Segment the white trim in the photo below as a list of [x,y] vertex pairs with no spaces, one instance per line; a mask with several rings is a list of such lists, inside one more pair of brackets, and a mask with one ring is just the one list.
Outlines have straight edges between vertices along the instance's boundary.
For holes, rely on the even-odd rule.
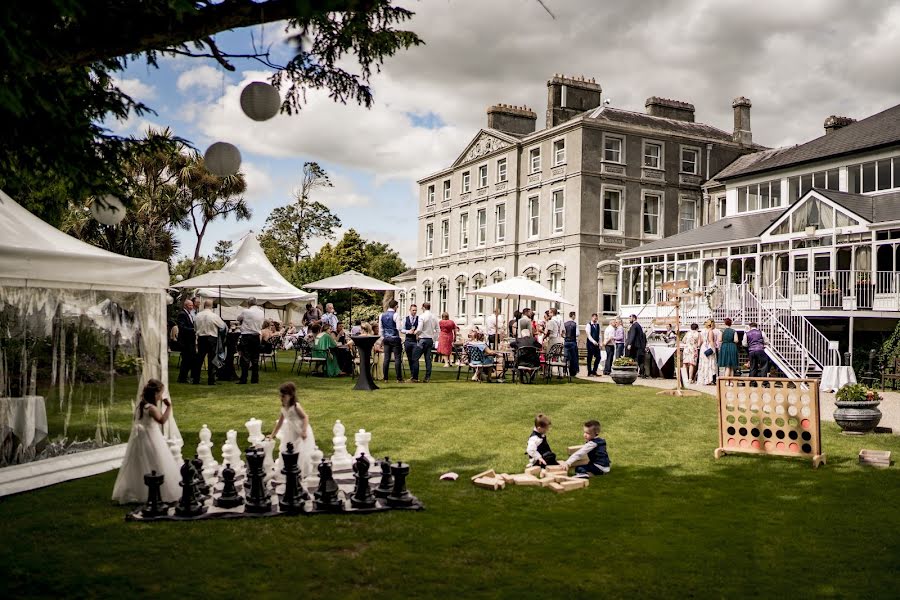
[[[556,236],[563,235],[565,231],[566,220],[565,216],[566,206],[566,199],[565,186],[563,185],[550,189],[550,232],[551,236]],[[561,211],[562,219],[561,229],[556,229],[555,224],[556,209],[554,205],[555,199],[554,197],[557,192],[562,192],[562,209]]]
[[[461,173],[461,193],[469,193],[471,190],[471,169],[467,169]],[[467,174],[469,180],[467,185],[466,178]]]
[[[624,221],[626,197],[626,187],[623,185],[609,184],[603,183],[601,186],[601,204],[600,208],[601,214],[601,231],[620,235],[624,235]],[[619,191],[618,229],[608,229],[604,228],[605,198],[606,190]]]
[[[665,201],[665,195],[663,191],[641,189],[641,200],[640,227],[641,239],[648,239],[655,240],[663,237],[662,232],[663,220]],[[644,232],[644,213],[645,201],[647,196],[653,196],[658,199],[657,214],[657,232],[654,234]]]
[[[700,166],[702,158],[702,152],[700,147],[684,144],[679,144],[679,173],[695,175],[701,175]],[[695,171],[691,172],[685,171],[682,168],[684,150],[694,150],[698,154],[695,162]]]
[[[494,238],[494,244],[503,244],[506,240],[506,232],[508,227],[507,218],[506,201],[495,204],[494,209],[495,224]],[[502,239],[498,239],[499,219],[497,218],[499,209],[501,206],[504,210],[503,222],[504,234]]]
[[[489,179],[489,172],[488,163],[484,163],[477,166],[478,182],[478,187],[475,189],[481,189],[489,187],[490,184]],[[485,175],[485,184],[481,186],[481,171],[483,167]]]
[[[665,171],[665,142],[659,140],[644,138],[642,138],[642,149],[640,167],[646,169],[651,169]],[[659,166],[655,167],[649,166],[645,164],[644,160],[646,157],[646,149],[649,144],[657,145],[660,147]]]
[[[469,245],[469,211],[467,210],[464,212],[459,212],[459,224],[460,222],[459,231],[459,247],[460,251],[468,249]],[[466,225],[467,226],[463,227],[462,222],[464,216],[466,220]],[[465,244],[463,244],[463,234],[465,231],[465,238],[466,236]]]
[[[567,150],[566,135],[561,135],[551,140],[551,150],[553,165],[554,167],[564,165],[567,163]],[[563,154],[563,160],[559,161],[558,162],[557,157],[556,142],[563,141],[563,146],[562,150]]]
[[[626,165],[626,158],[625,154],[626,150],[626,136],[622,134],[609,133],[604,131],[601,137],[601,161],[613,164]],[[618,139],[620,143],[620,161],[607,160],[605,154],[606,138]]]
[[[529,175],[540,173],[542,172],[543,165],[542,160],[542,150],[540,143],[527,149],[526,154],[528,169],[527,171]],[[534,169],[532,157],[532,152],[537,150],[538,168]]]
[[[526,209],[526,239],[538,239],[540,236],[540,194],[527,196]],[[537,207],[536,222],[537,220],[537,232],[532,235],[532,219],[531,208],[532,200],[535,200],[535,204]]]
[[448,178],[443,180],[442,185],[442,201],[449,201],[452,197],[452,178]]
[[[475,222],[476,228],[476,233],[475,248],[484,248],[487,244],[487,225],[488,221],[486,207],[481,207],[476,210],[476,218]],[[481,231],[481,227],[479,223],[479,219],[482,214],[484,215],[484,240],[479,239]]]
[[[678,198],[677,232],[681,233],[685,231],[689,231],[695,229],[700,225],[698,225],[700,210],[700,200],[689,195],[681,193]],[[681,213],[682,203],[689,202],[694,205],[694,224],[692,228],[688,230],[681,230]]]
[[814,190],[809,190],[794,204],[784,210],[783,214],[760,234],[760,243],[769,243],[795,239],[802,239],[803,235],[799,232],[793,232],[786,234],[775,234],[769,233],[776,229],[787,220],[799,207],[808,202],[810,198],[814,198],[837,211],[861,222],[859,226],[853,226],[837,228],[816,230],[817,237],[839,229],[841,234],[846,233],[863,233],[869,230],[874,224],[863,217],[832,201],[825,196]]
[[[503,182],[507,182],[509,178],[509,163],[508,159],[505,155],[504,157],[498,157],[496,164],[496,182],[499,183]],[[500,172],[499,168],[501,161],[505,164],[506,169],[505,170],[504,176],[501,180],[500,176]]]
[[[424,250],[425,252],[424,256],[427,258],[434,257],[434,221],[425,224],[425,246]],[[429,249],[429,242],[431,247]]]
[[620,265],[619,261],[610,259],[605,259],[607,260],[602,260],[598,262],[596,267],[598,271],[603,267],[612,266],[616,267],[616,269],[620,269]]
[[[440,252],[440,256],[446,256],[450,254],[450,218],[446,218],[441,220],[441,226]],[[446,237],[444,234],[444,225],[446,225]],[[444,247],[444,241],[446,238],[446,250]]]
[[435,206],[436,190],[436,183],[432,183],[426,186],[426,206]]

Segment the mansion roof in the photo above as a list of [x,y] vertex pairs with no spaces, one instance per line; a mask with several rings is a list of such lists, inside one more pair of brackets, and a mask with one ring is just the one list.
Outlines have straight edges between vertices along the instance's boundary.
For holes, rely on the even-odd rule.
[[816,192],[864,219],[870,223],[880,223],[900,220],[900,192],[896,192],[871,196],[814,188]]
[[742,155],[729,164],[703,185],[703,187],[707,188],[724,185],[721,180],[749,168],[759,162],[774,157],[791,149],[794,147],[780,147],[778,148],[766,149],[751,153]]
[[685,136],[697,136],[733,144],[733,134],[706,124],[662,117],[605,106],[584,113],[583,118],[607,122],[614,125],[627,126],[637,126],[655,129],[663,133]]
[[725,176],[717,175],[719,180],[744,176],[858,152],[872,150],[900,143],[900,104],[831,132],[803,144],[791,147],[749,165],[742,169],[736,169]]

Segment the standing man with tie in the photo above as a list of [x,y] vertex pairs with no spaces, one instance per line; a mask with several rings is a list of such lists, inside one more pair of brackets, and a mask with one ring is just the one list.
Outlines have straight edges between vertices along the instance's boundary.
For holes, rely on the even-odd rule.
[[176,320],[178,328],[178,342],[181,348],[181,361],[177,383],[189,383],[188,374],[196,372],[195,380],[199,380],[199,366],[197,365],[196,346],[196,337],[193,313],[194,306],[192,300],[188,299],[183,302],[183,310],[179,312]]
[[641,376],[650,375],[644,373],[644,361],[646,345],[646,336],[640,323],[636,315],[632,314],[630,317],[630,326],[626,343],[627,355],[632,358],[637,362]]
[[244,309],[237,317],[241,334],[239,346],[241,354],[241,375],[238,384],[247,384],[248,368],[251,372],[250,383],[255,384],[259,382],[259,370],[260,336],[264,319],[264,311],[258,306],[255,298],[251,297],[247,299],[248,308]]
[[597,370],[599,366],[601,356],[600,341],[600,327],[597,313],[592,313],[590,322],[584,326],[584,330],[586,334],[587,366],[587,372],[588,376],[597,376]]
[[423,312],[419,319],[418,325],[416,329],[416,334],[418,342],[416,350],[413,357],[416,370],[415,376],[418,377],[418,363],[420,356],[424,355],[425,359],[425,375],[424,382],[429,383],[432,371],[432,351],[434,347],[434,338],[438,336],[439,332],[439,324],[437,319],[433,315],[430,310],[430,302],[423,302]]
[[409,308],[410,313],[405,319],[404,325],[401,331],[405,336],[404,346],[404,350],[407,357],[411,375],[410,382],[418,382],[418,374],[419,370],[418,357],[414,358],[417,346],[417,340],[416,331],[419,324],[419,319],[417,315],[417,306],[413,304]]
[[564,330],[564,348],[567,356],[567,360],[569,368],[569,376],[576,377],[580,369],[577,343],[578,333],[578,326],[575,319],[576,313],[570,311],[568,320],[564,322],[563,326]]
[[206,359],[208,376],[207,381],[208,385],[215,385],[216,373],[216,368],[213,363],[218,348],[219,332],[225,329],[226,325],[222,319],[212,311],[213,300],[207,299],[203,301],[203,310],[195,317],[195,328],[198,341],[198,354],[194,376],[194,384],[200,384],[200,371],[205,358]]
[[400,330],[402,326],[402,318],[395,312],[399,302],[395,300],[391,300],[388,305],[388,310],[379,317],[380,331],[383,341],[383,351],[384,355],[383,370],[383,377],[384,381],[388,381],[389,366],[393,356],[396,378],[398,383],[403,383],[401,362],[402,346],[400,335]]
[[332,329],[332,333],[337,331],[338,320],[336,315],[334,312],[334,307],[332,303],[327,303],[325,307],[325,314],[321,316],[321,321],[323,325],[327,323],[331,325]]

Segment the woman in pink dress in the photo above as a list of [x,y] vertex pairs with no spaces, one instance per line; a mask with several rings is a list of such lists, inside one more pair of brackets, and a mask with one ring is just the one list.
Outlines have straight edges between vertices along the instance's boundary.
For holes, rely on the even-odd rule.
[[439,323],[439,338],[437,350],[438,354],[442,356],[446,367],[450,367],[452,354],[453,344],[456,339],[458,328],[455,322],[449,318],[449,314],[445,312],[440,316],[442,317]]

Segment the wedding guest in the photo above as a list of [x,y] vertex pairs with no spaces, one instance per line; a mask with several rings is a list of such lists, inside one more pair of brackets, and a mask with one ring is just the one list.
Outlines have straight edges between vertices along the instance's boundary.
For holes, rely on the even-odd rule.
[[603,375],[610,375],[615,354],[616,349],[615,344],[615,340],[617,328],[617,318],[610,319],[604,333],[603,344],[606,356]]
[[458,333],[458,328],[455,322],[449,318],[448,312],[443,312],[439,324],[438,355],[442,357],[446,367],[450,367],[453,353],[453,345],[456,340]]
[[308,303],[305,308],[306,309],[303,316],[301,321],[304,326],[308,326],[312,323],[320,320],[322,315],[318,308],[312,306],[312,304]]
[[502,317],[500,314],[500,307],[498,303],[494,309],[493,313],[487,316],[485,320],[485,333],[487,337],[487,341],[490,346],[495,349],[499,346],[500,340],[500,328],[502,321]]
[[698,355],[702,339],[697,323],[692,323],[689,330],[684,338],[684,344],[682,352],[682,362],[686,368],[688,381],[691,383],[697,383],[697,377]]
[[321,319],[323,323],[327,323],[331,325],[332,331],[336,331],[338,321],[337,316],[335,313],[334,307],[332,303],[327,303],[325,307],[325,314],[322,315]]
[[564,349],[566,353],[569,370],[569,375],[573,377],[578,375],[579,369],[579,361],[577,341],[578,335],[578,326],[575,320],[576,312],[570,312],[568,320],[563,323],[564,331]]
[[183,309],[177,314],[178,340],[181,351],[181,363],[177,383],[189,383],[189,374],[193,377],[196,372],[195,380],[199,380],[199,368],[196,364],[197,362],[196,347],[196,332],[194,322],[194,306],[192,300],[188,299],[183,302]]
[[247,384],[248,370],[250,374],[250,383],[255,384],[259,382],[259,358],[262,326],[265,319],[263,310],[257,304],[256,298],[250,297],[247,301],[248,307],[238,315],[237,320],[240,325],[241,336],[239,346],[241,357],[241,374],[238,384]]
[[383,350],[384,354],[383,373],[385,382],[388,377],[390,361],[394,361],[395,374],[398,383],[403,383],[402,372],[402,345],[400,335],[400,331],[402,327],[402,318],[397,314],[396,309],[399,303],[395,300],[391,300],[388,305],[388,310],[381,315],[379,321],[379,328],[383,341]]
[[424,382],[429,383],[432,372],[432,351],[434,347],[434,340],[435,336],[439,335],[439,325],[437,320],[431,312],[429,301],[422,304],[423,312],[420,316],[418,324],[416,329],[417,345],[413,358],[413,363],[415,367],[413,378],[418,380],[419,362],[419,358],[424,354],[425,362],[425,375]]
[[715,323],[711,318],[705,322],[702,334],[702,343],[700,349],[697,382],[702,385],[713,385],[718,375],[718,367],[717,354],[721,341],[721,332],[715,328]]
[[738,366],[738,355],[735,330],[731,326],[733,321],[729,318],[724,318],[725,329],[721,332],[721,340],[718,358],[718,366],[724,369],[724,377],[733,377],[734,371]]
[[401,333],[405,336],[404,343],[404,352],[406,355],[410,370],[411,376],[409,382],[418,383],[418,358],[414,367],[414,356],[417,345],[416,330],[419,323],[419,319],[417,313],[417,306],[413,303],[409,308],[409,315],[405,318]]
[[636,315],[632,314],[630,317],[630,325],[626,342],[626,349],[629,356],[637,362],[640,374],[645,376],[644,369],[644,360],[647,343],[647,339],[643,329]]
[[585,325],[584,329],[586,336],[587,364],[587,372],[588,376],[597,376],[597,370],[599,366],[601,354],[600,340],[600,326],[597,313],[592,313],[590,322]]
[[750,360],[749,377],[767,377],[769,372],[769,358],[765,351],[767,340],[765,334],[759,330],[757,323],[751,322],[748,330],[743,339],[743,345],[748,349]]
[[201,368],[205,358],[207,364],[207,385],[215,385],[216,369],[214,362],[218,349],[220,332],[224,332],[226,327],[225,323],[213,310],[213,301],[207,298],[203,303],[203,309],[194,319],[195,330],[198,340],[198,356],[193,375],[194,383],[199,384]]

